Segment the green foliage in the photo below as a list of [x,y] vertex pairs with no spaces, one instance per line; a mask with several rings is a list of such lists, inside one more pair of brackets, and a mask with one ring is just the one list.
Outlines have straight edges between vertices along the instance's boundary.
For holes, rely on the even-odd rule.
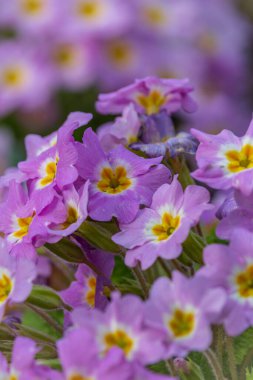
[[90,244],[96,248],[101,249],[108,252],[115,253],[120,253],[122,249],[118,245],[113,242],[111,238],[118,230],[117,225],[111,222],[107,223],[102,223],[90,221],[86,220],[79,229],[76,234],[86,239]]
[[59,295],[52,289],[46,286],[36,285],[34,285],[31,293],[26,301],[26,304],[30,304],[42,309],[51,310],[53,310],[61,308],[65,306]]
[[45,244],[45,247],[57,256],[64,260],[68,262],[75,263],[83,263],[84,261],[84,256],[83,252],[80,247],[79,247],[67,238],[62,238],[58,243],[52,244]]

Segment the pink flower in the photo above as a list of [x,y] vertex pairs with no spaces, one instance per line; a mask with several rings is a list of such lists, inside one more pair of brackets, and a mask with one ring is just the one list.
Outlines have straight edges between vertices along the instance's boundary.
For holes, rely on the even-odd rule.
[[129,224],[120,225],[121,231],[113,236],[113,240],[117,243],[128,249],[126,254],[125,261],[126,265],[133,267],[139,262],[144,270],[151,266],[159,256],[166,259],[172,259],[178,257],[182,250],[182,243],[186,240],[191,228],[198,222],[202,212],[213,207],[208,204],[209,198],[209,194],[207,190],[201,187],[193,185],[186,187],[185,193],[176,177],[175,177],[170,185],[165,183],[154,193],[151,207],[140,210],[135,220]]

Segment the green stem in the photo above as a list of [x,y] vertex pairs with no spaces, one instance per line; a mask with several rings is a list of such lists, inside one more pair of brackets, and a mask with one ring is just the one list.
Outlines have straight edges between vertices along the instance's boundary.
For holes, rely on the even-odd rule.
[[142,290],[143,295],[145,299],[147,299],[149,295],[149,290],[147,285],[146,282],[145,278],[141,270],[137,265],[135,268],[132,268],[132,271],[135,277],[139,283]]
[[235,357],[233,344],[233,340],[231,337],[227,336],[226,337],[226,345],[228,357],[229,367],[231,378],[231,380],[238,380],[237,373],[237,371]]
[[249,350],[241,365],[240,373],[239,376],[239,380],[245,380],[246,372],[247,368],[251,368],[253,361],[253,348]]
[[172,360],[170,359],[166,360],[164,362],[169,374],[173,376],[177,376],[177,374],[174,368],[174,365]]
[[160,258],[157,259],[159,263],[168,277],[171,278],[171,270],[164,259]]
[[37,307],[30,304],[27,304],[25,305],[37,314],[43,319],[50,325],[59,333],[62,334],[63,332],[63,328],[47,313],[42,310],[43,309],[37,308]]
[[218,359],[222,366],[223,360],[223,353],[224,337],[225,337],[223,328],[221,327],[223,326],[214,326],[214,332],[213,330],[214,340],[214,350],[217,355]]
[[221,366],[216,357],[211,349],[209,349],[205,351],[204,350],[203,354],[207,360],[212,370],[216,380],[225,380]]

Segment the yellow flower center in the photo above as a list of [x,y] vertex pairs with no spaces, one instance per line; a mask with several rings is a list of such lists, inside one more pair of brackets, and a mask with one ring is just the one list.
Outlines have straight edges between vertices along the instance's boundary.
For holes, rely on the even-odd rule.
[[56,177],[57,169],[58,159],[54,160],[56,161],[52,161],[46,164],[45,169],[44,168],[45,173],[44,177],[39,181],[39,187],[45,187],[49,185],[54,181]]
[[76,223],[78,221],[79,215],[77,208],[73,207],[74,206],[69,206],[67,212],[67,217],[66,221],[62,224],[61,223],[60,229],[65,229],[67,228],[74,223]]
[[225,154],[226,157],[228,162],[227,168],[229,171],[233,173],[237,173],[247,169],[253,168],[253,146],[249,144],[245,144],[240,151],[234,150],[227,151]]
[[19,240],[20,240],[28,234],[30,226],[32,222],[35,215],[35,211],[31,216],[24,218],[17,218],[17,222],[19,229],[16,230],[13,234],[13,236]]
[[96,277],[92,276],[90,277],[89,278],[87,282],[88,288],[88,289],[85,295],[85,302],[92,308],[94,308],[95,304],[96,287],[97,281]]
[[174,338],[184,338],[190,335],[193,331],[195,327],[195,316],[193,312],[191,311],[187,311],[176,308],[168,322],[168,326],[169,330],[173,333]]
[[88,19],[94,19],[101,14],[101,5],[97,3],[93,0],[94,1],[86,1],[80,2],[80,4],[78,6],[78,14],[82,16],[83,18]]
[[131,186],[132,182],[127,176],[127,172],[125,168],[123,166],[119,166],[114,169],[114,170],[108,167],[103,168],[101,172],[101,178],[99,182],[97,184],[98,189],[102,192],[104,192],[110,194],[117,194],[122,192],[126,190]]
[[133,56],[133,53],[131,48],[130,45],[125,42],[119,41],[116,41],[109,43],[107,50],[109,59],[116,65],[120,67],[127,67],[131,64]]
[[13,287],[13,284],[11,278],[5,273],[3,273],[0,278],[0,303],[3,303],[7,299],[11,292]]
[[132,338],[123,330],[118,329],[118,330],[105,334],[104,339],[104,343],[106,348],[104,352],[108,352],[111,348],[115,347],[119,347],[124,353],[127,357],[130,354],[134,346],[134,342]]
[[54,58],[55,62],[60,66],[65,67],[73,66],[72,65],[74,61],[74,51],[72,46],[67,44],[59,47],[58,48],[55,52],[54,54]]
[[175,216],[172,215],[167,212],[165,213],[164,213],[161,219],[161,224],[154,225],[152,229],[152,233],[156,236],[157,240],[160,241],[167,240],[174,232],[179,226],[180,224],[180,217],[179,215]]
[[155,7],[149,7],[144,10],[144,19],[150,24],[154,26],[158,26],[164,23],[166,20],[165,16],[161,8]]
[[40,13],[43,9],[43,1],[41,0],[23,0],[22,3],[22,10],[26,13],[32,15],[36,15]]
[[23,71],[20,67],[14,66],[6,68],[4,71],[3,71],[1,76],[3,85],[7,87],[14,88],[21,86],[24,82],[24,75]]
[[217,47],[217,41],[215,37],[211,34],[206,33],[199,37],[198,42],[198,46],[205,52],[209,53],[213,53],[216,51]]
[[243,271],[237,274],[235,278],[235,283],[237,287],[238,294],[243,298],[249,298],[253,297],[253,264],[247,266],[247,268]]
[[148,95],[140,94],[137,97],[137,101],[145,110],[148,116],[149,115],[154,114],[159,112],[161,108],[166,102],[169,98],[163,95],[160,91],[156,90],[151,90],[149,94]]
[[68,380],[93,380],[93,378],[84,376],[78,373],[73,373],[69,375],[67,379]]

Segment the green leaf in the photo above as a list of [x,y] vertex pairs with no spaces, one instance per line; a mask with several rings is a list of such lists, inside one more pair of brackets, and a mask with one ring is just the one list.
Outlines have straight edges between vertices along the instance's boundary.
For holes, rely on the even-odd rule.
[[191,230],[186,240],[183,244],[183,250],[186,255],[191,259],[197,263],[199,264],[203,264],[203,250],[206,244],[202,237],[192,231]]
[[190,361],[198,366],[200,370],[204,377],[203,376],[203,380],[216,380],[212,370],[206,359],[202,353],[198,352],[191,352],[189,356]]
[[45,244],[45,247],[48,249],[57,256],[66,261],[72,263],[83,263],[84,261],[84,254],[80,247],[79,247],[67,238],[63,238],[63,239],[58,242],[59,243],[51,244]]
[[30,294],[26,301],[27,304],[30,304],[42,309],[49,310],[53,310],[61,308],[65,306],[59,295],[52,289],[46,286],[36,285],[34,285]]
[[252,349],[253,335],[253,328],[250,328],[245,331],[239,336],[234,338],[234,348],[236,360],[236,365],[240,365],[243,361],[248,352]]
[[219,238],[216,234],[215,228],[213,228],[206,237],[206,240],[208,244],[219,244],[228,245],[229,242],[227,240],[223,240]]
[[115,253],[120,253],[122,250],[122,248],[113,242],[111,238],[118,230],[116,225],[111,222],[107,223],[100,223],[86,220],[79,229],[76,234],[82,237],[86,240],[93,246],[96,248],[101,249],[108,252]]
[[246,372],[246,379],[244,380],[253,380],[253,368],[249,369],[247,369]]

